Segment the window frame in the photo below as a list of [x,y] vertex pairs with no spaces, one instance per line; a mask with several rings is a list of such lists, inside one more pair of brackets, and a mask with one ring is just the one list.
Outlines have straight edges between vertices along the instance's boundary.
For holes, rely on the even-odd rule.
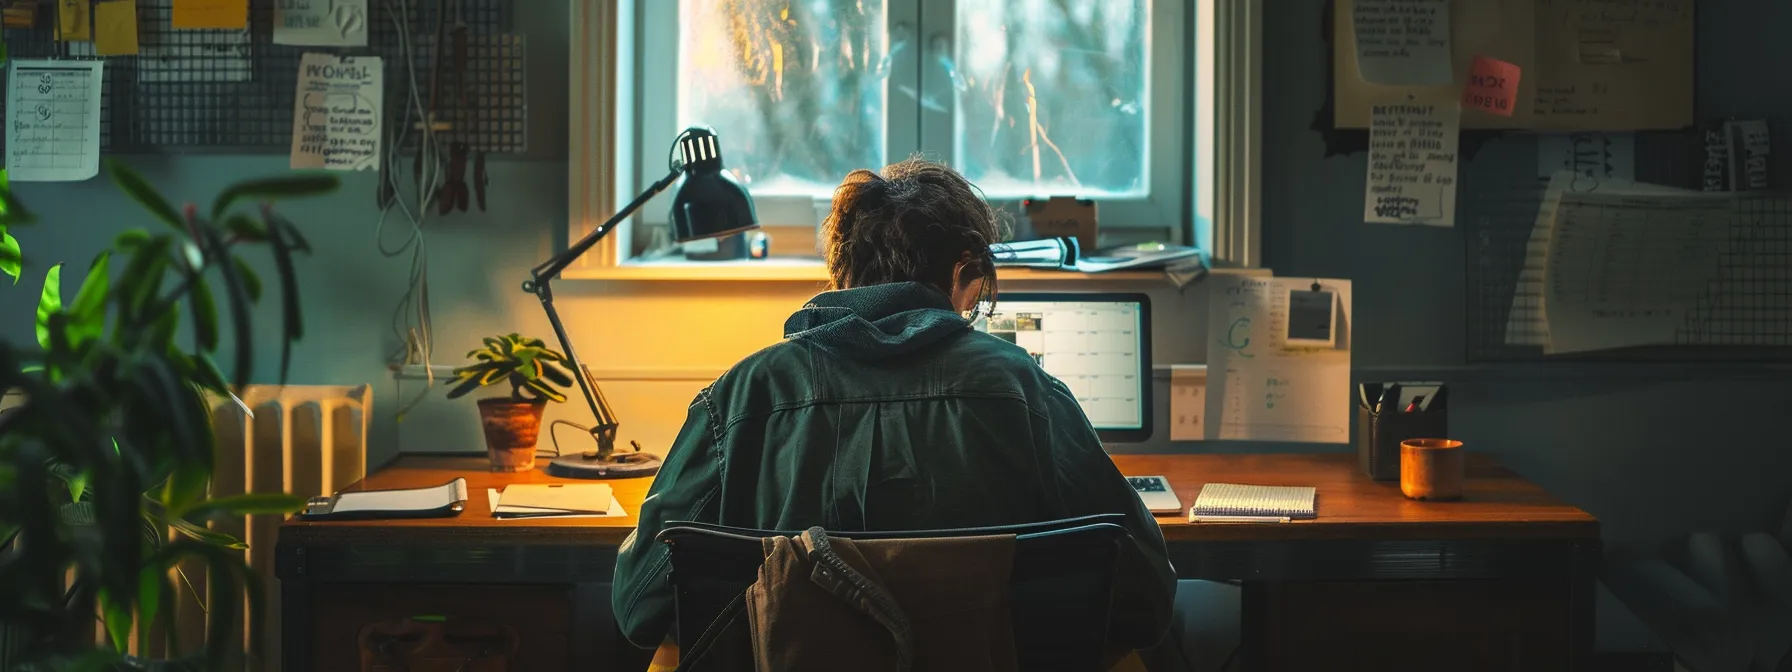
[[[1206,250],[1216,267],[1259,267],[1262,229],[1259,220],[1261,33],[1263,0],[1152,0],[1153,8],[1174,7],[1175,22],[1153,16],[1150,132],[1154,139],[1166,128],[1193,127],[1194,135],[1181,134],[1150,161],[1151,196],[1144,203],[1104,205],[1104,228],[1169,239]],[[569,244],[588,234],[620,205],[665,173],[664,154],[676,133],[672,91],[676,86],[676,56],[646,52],[649,25],[664,26],[669,17],[675,41],[677,2],[666,0],[592,0],[571,3],[571,62],[569,66]],[[895,101],[895,87],[927,84],[919,71],[932,34],[949,35],[956,11],[922,13],[923,5],[951,8],[950,0],[886,0],[891,48],[910,49],[912,57],[898,58],[886,85],[886,100]],[[624,223],[566,273],[568,277],[628,277],[633,224],[664,222],[667,214],[658,199]],[[814,235],[827,199],[802,196],[754,197],[761,219],[777,241]],[[892,105],[886,115],[886,147],[895,147],[941,125],[950,150],[951,123],[923,126],[918,107]],[[642,279],[752,278],[759,274],[749,269],[719,274],[712,272],[647,274]],[[768,279],[790,279],[803,274],[783,267],[763,273]],[[1177,68],[1163,68],[1165,50],[1171,53]],[[1178,34],[1196,36],[1193,46],[1172,38]],[[908,17],[941,19],[917,27]],[[788,255],[792,245],[778,244],[773,251]],[[689,268],[716,264],[690,261]]]

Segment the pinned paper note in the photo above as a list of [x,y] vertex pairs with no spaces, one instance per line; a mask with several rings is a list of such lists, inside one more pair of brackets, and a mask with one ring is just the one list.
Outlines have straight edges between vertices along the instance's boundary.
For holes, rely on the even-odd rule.
[[[1224,275],[1206,279],[1210,288],[1206,380],[1207,439],[1336,443],[1347,443],[1352,402],[1350,359],[1352,312],[1350,280]],[[1284,338],[1290,316],[1290,297],[1294,291],[1309,291],[1314,283],[1337,297],[1341,318],[1333,348],[1291,348]]]
[[1538,177],[1540,182],[1547,183],[1558,171],[1569,171],[1573,176],[1567,190],[1580,193],[1597,191],[1602,183],[1612,180],[1630,181],[1635,179],[1635,138],[1633,134],[1567,133],[1538,135]]
[[92,18],[89,0],[57,0],[55,35],[57,41],[77,41],[82,42],[91,41],[91,24]]
[[248,21],[248,0],[173,0],[171,23],[172,27],[178,29],[246,29]]
[[368,25],[367,0],[283,0],[275,5],[273,40],[275,44],[309,46],[366,46]]
[[1206,377],[1207,367],[1203,365],[1172,365],[1170,389],[1171,394],[1170,409],[1171,420],[1170,437],[1172,441],[1200,441],[1206,438],[1206,423],[1202,422],[1206,412]]
[[1371,83],[1397,85],[1443,85],[1452,83],[1454,76],[1451,54],[1449,0],[1356,0],[1353,12],[1359,71],[1363,80]]
[[1364,221],[1372,223],[1410,223],[1449,227],[1454,225],[1460,112],[1456,105],[1414,104],[1375,105],[1372,111],[1368,177],[1366,188]]
[[1499,60],[1476,55],[1471,67],[1461,103],[1465,109],[1479,109],[1503,116],[1512,116],[1515,110],[1521,72],[1518,66]]
[[137,55],[139,50],[137,10],[135,0],[108,0],[95,5],[95,53],[100,56]]
[[290,167],[294,169],[378,170],[381,134],[380,126],[383,79],[380,58],[307,53],[301,56],[296,93]]
[[7,93],[6,166],[9,179],[14,182],[37,181],[80,181],[98,174],[103,72],[103,61],[14,60],[8,63]]

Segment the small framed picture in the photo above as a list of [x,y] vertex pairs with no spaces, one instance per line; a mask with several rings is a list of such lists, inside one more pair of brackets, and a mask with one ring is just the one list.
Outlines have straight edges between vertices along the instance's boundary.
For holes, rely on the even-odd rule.
[[1290,290],[1288,300],[1288,316],[1285,340],[1289,347],[1312,348],[1335,348],[1337,342],[1336,331],[1338,315],[1336,294],[1315,284],[1311,290]]

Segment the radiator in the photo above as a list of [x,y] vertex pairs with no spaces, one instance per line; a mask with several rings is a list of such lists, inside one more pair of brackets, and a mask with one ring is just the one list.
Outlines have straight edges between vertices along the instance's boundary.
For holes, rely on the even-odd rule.
[[[214,431],[219,445],[210,495],[216,497],[253,492],[286,492],[305,497],[330,494],[365,476],[369,420],[373,409],[370,386],[287,386],[252,386],[246,389],[240,404],[229,398],[211,399]],[[274,555],[281,515],[260,515],[216,522],[212,527],[242,539],[249,547],[244,551],[250,570],[262,577],[266,599],[258,622],[243,624],[241,632],[246,647],[251,627],[262,632],[264,660],[250,662],[249,669],[278,669],[280,621],[279,588],[274,572]],[[205,641],[206,610],[201,602],[208,591],[202,565],[190,564],[183,567],[184,576],[173,576],[179,597],[174,620],[183,650]],[[237,613],[246,614],[246,600]],[[243,405],[252,410],[253,418],[244,412]]]

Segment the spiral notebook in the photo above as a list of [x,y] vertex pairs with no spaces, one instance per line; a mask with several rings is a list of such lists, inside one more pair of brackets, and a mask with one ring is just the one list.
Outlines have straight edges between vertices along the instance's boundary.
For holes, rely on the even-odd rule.
[[1190,522],[1231,522],[1226,519],[1241,522],[1278,522],[1290,519],[1310,519],[1316,517],[1316,487],[1270,486],[1210,483],[1204,485],[1189,513]]

